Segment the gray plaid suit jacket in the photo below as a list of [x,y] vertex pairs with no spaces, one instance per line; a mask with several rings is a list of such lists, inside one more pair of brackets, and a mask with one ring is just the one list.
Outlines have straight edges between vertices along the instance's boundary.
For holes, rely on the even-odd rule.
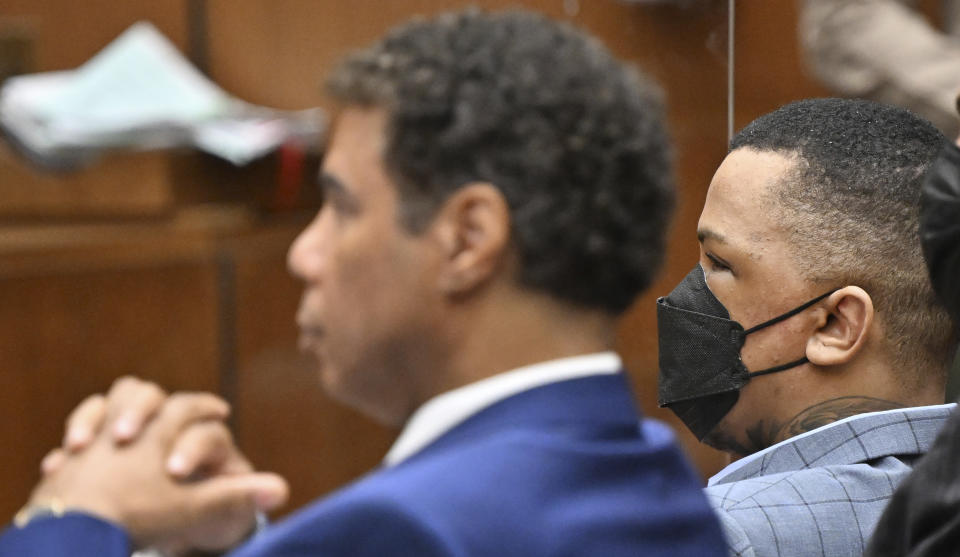
[[863,414],[845,419],[797,436],[733,463],[710,480],[705,492],[721,521],[731,555],[747,557],[861,556],[881,514],[896,487],[910,472],[914,461],[928,450],[955,405],[949,404]]

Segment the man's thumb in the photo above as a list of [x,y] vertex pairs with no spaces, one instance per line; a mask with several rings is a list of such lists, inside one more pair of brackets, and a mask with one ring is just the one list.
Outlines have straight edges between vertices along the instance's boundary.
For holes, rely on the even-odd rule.
[[251,534],[256,526],[256,512],[273,510],[286,502],[288,495],[288,485],[279,475],[267,473],[245,473],[232,475],[223,475],[200,481],[191,488],[190,499],[192,509],[190,522],[182,542],[185,547],[202,549],[206,551],[217,550],[233,547]]
[[271,473],[262,472],[258,473],[249,474],[249,486],[253,494],[253,499],[258,511],[265,512],[269,512],[274,510],[286,503],[289,497],[289,487],[285,479],[278,475]]
[[269,512],[283,505],[289,497],[289,488],[287,483],[281,476],[271,473],[259,472],[220,476],[205,480],[199,485],[198,502],[210,512],[243,512],[248,509],[264,512]]

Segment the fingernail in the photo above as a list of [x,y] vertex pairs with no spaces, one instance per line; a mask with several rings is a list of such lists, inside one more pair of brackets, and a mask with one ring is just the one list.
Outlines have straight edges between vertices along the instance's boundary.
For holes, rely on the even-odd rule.
[[136,428],[136,425],[133,420],[127,417],[127,418],[119,418],[114,427],[114,434],[118,437],[124,439],[128,439],[134,436]]
[[185,458],[178,454],[174,454],[167,460],[167,469],[170,474],[177,475],[182,475],[187,473],[188,464]]
[[50,454],[43,459],[41,463],[41,470],[45,473],[50,473],[54,467],[57,459],[57,454]]
[[279,506],[284,502],[285,498],[282,492],[275,490],[266,490],[262,491],[258,491],[254,493],[254,502],[258,509],[265,510],[271,510]]
[[88,429],[74,429],[69,432],[66,442],[69,447],[73,448],[85,445],[90,441],[91,433]]

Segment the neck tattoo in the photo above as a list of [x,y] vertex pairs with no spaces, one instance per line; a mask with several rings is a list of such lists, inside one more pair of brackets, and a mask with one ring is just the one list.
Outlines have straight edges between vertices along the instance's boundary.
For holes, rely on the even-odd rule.
[[784,423],[778,420],[766,419],[759,420],[745,431],[745,442],[741,442],[736,436],[716,431],[710,434],[704,442],[719,450],[731,453],[738,457],[746,456],[802,433],[816,429],[844,418],[864,413],[903,408],[903,404],[883,399],[860,396],[847,396],[824,401],[806,408]]
[[859,396],[848,396],[825,401],[812,406],[800,412],[781,428],[776,437],[775,442],[781,441],[802,433],[812,430],[844,418],[864,413],[903,408],[903,404],[883,399]]

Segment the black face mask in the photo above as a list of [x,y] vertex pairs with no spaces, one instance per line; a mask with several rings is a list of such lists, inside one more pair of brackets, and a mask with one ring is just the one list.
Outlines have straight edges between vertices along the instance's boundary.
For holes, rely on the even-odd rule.
[[806,357],[774,367],[750,373],[741,361],[740,352],[747,335],[785,320],[803,311],[836,291],[832,290],[792,310],[747,330],[739,323],[730,319],[729,313],[708,288],[701,265],[697,265],[670,294],[657,300],[659,355],[659,404],[670,408],[701,441],[705,438],[738,401],[740,389],[752,378],[793,368],[808,362]]

